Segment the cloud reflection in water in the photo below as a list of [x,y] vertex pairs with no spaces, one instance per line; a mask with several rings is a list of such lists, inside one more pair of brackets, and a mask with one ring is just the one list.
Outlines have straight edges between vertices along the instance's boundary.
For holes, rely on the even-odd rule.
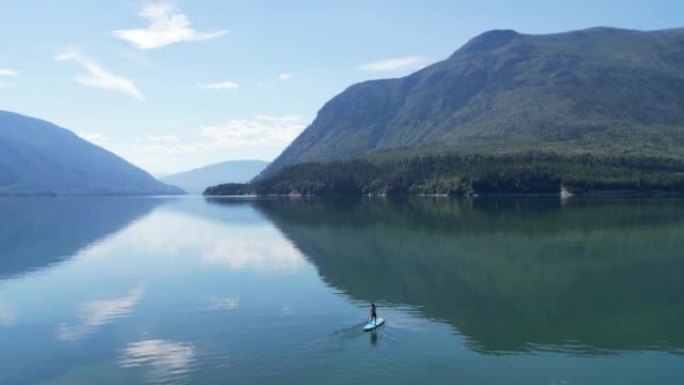
[[[262,272],[285,271],[295,271],[305,265],[305,260],[300,251],[270,225],[261,225],[228,223],[170,210],[159,210],[131,227],[123,236],[134,235],[124,243],[127,247],[126,254],[137,255],[143,254],[155,258],[161,256],[165,258],[179,257],[185,258],[189,255],[197,255],[202,266],[221,266],[233,270],[253,270]],[[117,254],[117,250],[107,250],[108,244],[100,244],[83,254],[95,258],[105,254]]]
[[303,259],[299,251],[293,247],[290,243],[284,240],[276,240],[263,243],[257,243],[257,241],[234,239],[217,239],[212,244],[208,244],[202,251],[201,262],[206,265],[214,265],[227,267],[232,270],[251,269],[262,271],[280,271],[297,270],[303,263]]
[[143,296],[144,290],[142,286],[137,286],[130,291],[126,296],[110,299],[90,301],[83,304],[79,307],[79,316],[81,323],[74,325],[63,324],[58,327],[57,332],[57,339],[64,341],[74,341],[82,339],[99,327],[110,322],[115,319],[126,316],[132,312]]
[[0,302],[0,326],[9,326],[15,324],[16,320],[16,313],[9,306],[4,303]]
[[228,296],[226,297],[216,297],[212,298],[210,302],[211,304],[211,308],[217,310],[231,310],[236,309],[240,306],[240,301],[239,297],[235,296]]
[[179,343],[167,340],[153,339],[149,339],[132,343],[124,350],[120,362],[123,367],[128,367],[149,366],[148,376],[151,383],[177,383],[182,382],[190,370],[196,355],[196,349],[190,344]]

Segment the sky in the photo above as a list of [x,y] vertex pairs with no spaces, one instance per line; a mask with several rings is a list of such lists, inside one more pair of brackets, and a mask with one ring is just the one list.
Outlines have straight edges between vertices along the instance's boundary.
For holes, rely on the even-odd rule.
[[513,29],[522,33],[553,33],[598,26],[607,26],[645,30],[684,27],[684,3],[680,0],[602,0],[598,1],[486,0],[474,1],[452,0],[291,0],[287,1],[231,0],[180,0],[168,1],[108,0],[0,0],[0,108],[47,120],[68,129],[156,175],[182,171],[225,160],[248,159],[273,160],[314,118],[324,103],[352,84],[365,80],[405,76],[430,63],[443,60],[471,38],[491,29]]

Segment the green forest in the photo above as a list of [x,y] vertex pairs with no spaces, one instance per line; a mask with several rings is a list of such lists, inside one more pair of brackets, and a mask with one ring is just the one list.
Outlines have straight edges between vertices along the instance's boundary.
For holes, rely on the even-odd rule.
[[498,194],[557,194],[564,188],[574,194],[605,193],[663,193],[676,194],[684,191],[684,161],[667,157],[578,154],[574,155],[529,152],[514,154],[490,155],[435,155],[396,159],[362,159],[335,161],[327,163],[304,163],[284,168],[275,174],[246,184],[225,184],[207,188],[203,194],[212,196],[231,195],[357,195],[363,194],[384,195],[457,195]]

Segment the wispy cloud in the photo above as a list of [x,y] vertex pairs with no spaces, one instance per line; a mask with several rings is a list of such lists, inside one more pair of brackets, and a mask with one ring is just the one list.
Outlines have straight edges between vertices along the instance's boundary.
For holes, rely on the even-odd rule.
[[139,100],[144,100],[144,97],[136,85],[132,80],[113,74],[94,61],[74,50],[69,50],[54,56],[55,61],[73,61],[80,65],[85,72],[76,76],[76,81],[81,84],[87,86],[123,92]]
[[183,141],[175,137],[165,137],[161,138],[149,137],[142,138],[141,143],[136,147],[136,152],[148,155],[169,156],[190,155],[234,148],[242,146],[255,146],[284,145],[290,142],[305,128],[305,124],[300,116],[294,115],[284,116],[258,116],[253,119],[240,120],[236,119],[216,124],[202,126],[200,131],[201,139],[194,141]]
[[292,79],[294,75],[291,73],[283,72],[278,75],[278,78],[281,80],[288,80]]
[[204,83],[203,88],[216,90],[235,89],[239,88],[239,86],[237,83],[230,81],[224,81],[222,82],[211,83],[205,84]]
[[288,143],[302,131],[305,126],[302,122],[301,117],[294,115],[288,116],[258,116],[252,120],[230,120],[221,124],[202,126],[201,135],[212,140],[212,142],[222,146],[257,145],[271,145],[284,144]]
[[125,150],[115,151],[131,162],[155,173],[168,172],[175,172],[191,167],[198,167],[202,165],[200,159],[210,159],[217,162],[225,158],[226,154],[231,154],[231,160],[253,156],[254,151],[261,152],[263,157],[275,157],[295,138],[303,131],[309,121],[299,115],[286,115],[284,116],[258,116],[246,119],[234,119],[201,125],[196,128],[196,134],[192,136],[142,137],[134,138],[134,142],[127,146]]
[[[18,71],[13,69],[1,68],[0,69],[0,77],[10,77],[18,75]],[[11,84],[7,82],[0,79],[0,89],[6,88],[11,86]]]
[[407,56],[409,57],[395,58],[377,61],[360,65],[358,68],[364,71],[380,72],[406,69],[411,68],[416,68],[424,66],[427,62],[425,58],[417,56]]
[[76,134],[83,139],[90,142],[103,147],[107,145],[111,144],[112,140],[104,134],[96,132],[77,132]]
[[148,135],[144,137],[144,141],[155,143],[162,143],[173,144],[180,143],[181,139],[174,135]]
[[111,32],[113,35],[132,44],[139,49],[153,49],[163,47],[174,43],[199,41],[212,39],[226,34],[228,31],[224,30],[209,32],[200,32],[191,28],[191,24],[189,18],[184,14],[178,11],[172,4],[164,2],[145,5],[139,15],[148,20],[149,24],[146,28],[116,30]]
[[19,72],[17,70],[4,68],[0,68],[0,76],[14,76],[18,75]]

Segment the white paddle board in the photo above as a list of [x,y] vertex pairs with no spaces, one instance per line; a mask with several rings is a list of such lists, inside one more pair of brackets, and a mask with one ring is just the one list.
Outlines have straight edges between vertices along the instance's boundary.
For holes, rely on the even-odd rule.
[[375,329],[380,326],[384,324],[385,320],[382,318],[377,318],[376,322],[370,322],[365,325],[363,329],[365,330],[363,331],[370,331]]

